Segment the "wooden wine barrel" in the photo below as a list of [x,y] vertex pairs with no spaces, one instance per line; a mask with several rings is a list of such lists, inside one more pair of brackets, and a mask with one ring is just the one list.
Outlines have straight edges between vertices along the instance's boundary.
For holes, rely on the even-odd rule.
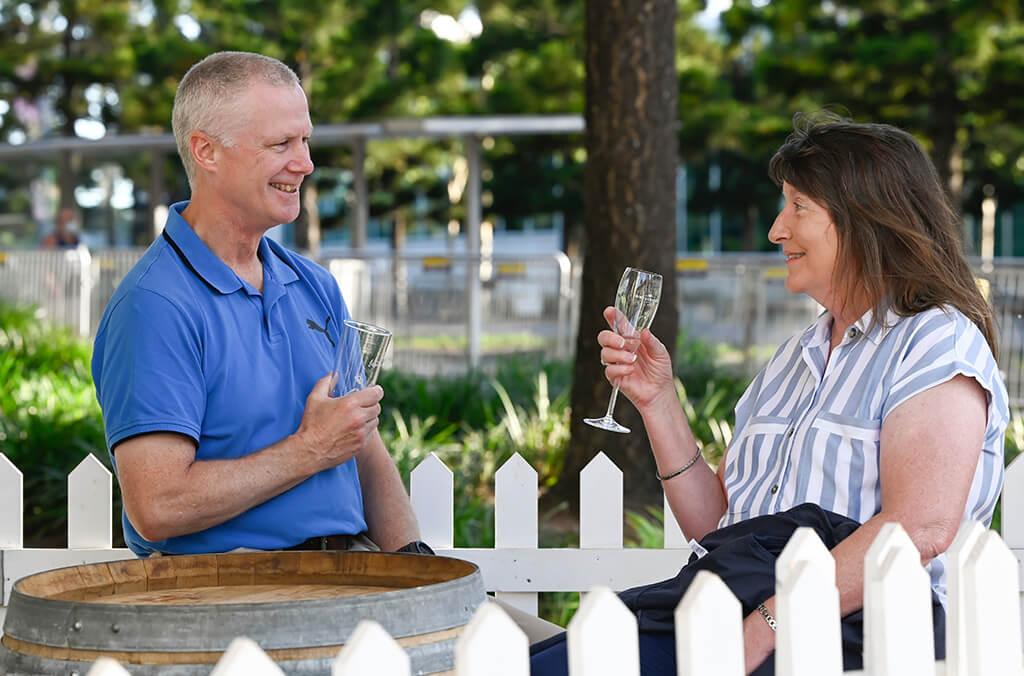
[[330,666],[361,619],[379,622],[409,653],[413,673],[439,673],[452,670],[454,642],[485,596],[481,574],[474,564],[453,558],[381,553],[298,551],[160,557],[71,567],[25,577],[14,585],[0,641],[0,674],[84,676],[98,656],[112,656],[134,675],[189,676],[208,674],[233,638],[245,635],[258,643],[287,674],[330,674]]

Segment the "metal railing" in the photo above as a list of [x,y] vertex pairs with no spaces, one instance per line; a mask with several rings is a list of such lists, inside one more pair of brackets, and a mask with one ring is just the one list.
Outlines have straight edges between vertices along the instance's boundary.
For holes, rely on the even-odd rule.
[[[579,313],[581,267],[559,252],[547,254],[499,255],[474,260],[460,254],[439,256],[378,254],[327,256],[319,260],[340,283],[352,316],[388,327],[396,336],[390,366],[425,375],[465,372],[473,349],[479,350],[481,367],[487,369],[505,355],[566,359],[573,357]],[[777,254],[729,254],[703,258],[682,258],[677,261],[677,296],[681,330],[690,338],[731,346],[733,358],[751,374],[764,363],[780,343],[812,321],[822,309],[811,298],[785,290],[786,270]],[[38,306],[44,318],[66,325],[84,336],[93,335],[112,293],[145,250],[139,249],[88,251],[83,248],[65,251],[0,251],[0,300]],[[998,361],[1004,373],[1012,405],[1024,406],[1024,259],[971,260],[981,288],[993,304],[999,339]],[[479,305],[471,308],[467,286],[468,266],[480,264],[482,286]]]

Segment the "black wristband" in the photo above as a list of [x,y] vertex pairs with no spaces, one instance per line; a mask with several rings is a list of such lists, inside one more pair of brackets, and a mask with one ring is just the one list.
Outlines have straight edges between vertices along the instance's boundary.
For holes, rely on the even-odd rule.
[[411,542],[395,551],[399,553],[408,553],[426,555],[435,555],[435,553],[429,545],[422,541],[417,540]]

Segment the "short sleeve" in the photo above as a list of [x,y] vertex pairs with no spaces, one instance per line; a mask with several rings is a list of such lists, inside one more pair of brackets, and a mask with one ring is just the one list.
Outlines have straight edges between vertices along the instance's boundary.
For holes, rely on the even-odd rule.
[[894,372],[893,380],[882,409],[882,422],[898,406],[921,392],[946,382],[959,374],[975,379],[986,392],[988,403],[988,429],[1005,426],[1009,416],[1005,386],[991,351],[981,331],[968,319],[956,311],[932,310],[920,316],[920,324],[912,333]]
[[142,288],[136,288],[123,297],[111,311],[98,338],[93,370],[109,448],[130,437],[152,432],[175,432],[189,436],[198,443],[205,409],[206,390],[203,376],[201,326],[175,304],[158,293]]

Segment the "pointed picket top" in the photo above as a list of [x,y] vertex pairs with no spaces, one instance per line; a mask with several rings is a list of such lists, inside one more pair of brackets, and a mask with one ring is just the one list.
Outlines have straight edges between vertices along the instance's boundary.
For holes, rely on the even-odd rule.
[[897,537],[879,571],[880,577],[873,584],[877,592],[870,622],[865,621],[865,630],[871,632],[872,653],[866,656],[865,671],[875,676],[935,676],[934,643],[930,576],[921,564],[920,554],[910,541],[903,542]]
[[[818,556],[809,551],[811,547],[806,539],[800,546],[810,557],[789,566],[785,578],[777,576],[777,593],[775,599],[775,613],[778,624],[775,659],[777,676],[841,676],[843,668],[841,646],[839,594],[835,584],[834,562],[831,568]],[[791,548],[792,539],[783,554]]]
[[455,644],[455,676],[477,676],[483,674],[490,676],[530,676],[529,643],[525,634],[505,612],[495,603],[485,603],[480,606]]
[[682,532],[680,527],[670,507],[667,496],[663,492],[663,509],[664,517],[663,521],[664,539],[664,549],[680,549],[687,547],[688,541]]
[[68,549],[110,549],[112,545],[112,475],[96,456],[90,453],[68,476]]
[[253,640],[243,637],[238,637],[231,641],[227,649],[210,674],[210,676],[283,676],[284,672],[273,661]]
[[23,545],[23,515],[24,511],[23,488],[23,475],[4,453],[0,453],[0,549],[21,549]]
[[801,527],[796,530],[781,553],[776,562],[776,576],[777,584],[782,584],[794,571],[801,562],[810,562],[814,564],[813,570],[831,580],[833,585],[835,580],[835,564],[834,559],[813,528]]
[[333,664],[331,672],[332,676],[363,676],[370,673],[376,676],[410,676],[410,661],[406,652],[388,634],[379,624],[371,620],[364,620],[359,623]]
[[570,676],[603,676],[610,673],[619,676],[639,676],[639,662],[638,629],[636,617],[611,590],[605,587],[594,587],[585,597],[567,628],[569,672]]
[[883,568],[893,550],[912,550],[914,556],[918,556],[916,548],[906,532],[898,522],[887,522],[882,526],[865,555],[864,564],[864,664],[876,664],[874,656],[875,636],[882,631],[881,627],[873,628],[874,623],[884,623],[883,616],[886,602],[881,584],[883,577]]
[[743,621],[741,604],[719,577],[710,571],[699,571],[675,610],[677,670],[681,676],[744,676],[744,646],[742,625]]
[[495,474],[495,548],[536,548],[538,544],[538,472],[518,453],[514,453]]
[[986,531],[977,540],[965,564],[962,577],[964,626],[967,632],[967,673],[973,676],[994,674],[1018,676],[1023,673],[1018,562],[1013,553],[994,531]]
[[1001,528],[1004,541],[1012,549],[1024,549],[1024,454],[1016,458],[1006,469],[1005,474],[1004,487],[1002,493],[1002,517]]
[[410,482],[411,504],[419,525],[422,538],[435,549],[453,549],[454,540],[453,473],[435,453],[431,453],[411,473]]
[[130,676],[130,673],[115,660],[108,657],[99,657],[93,664],[85,676]]
[[963,610],[965,602],[962,583],[965,566],[970,553],[987,529],[976,521],[964,521],[947,553],[946,577],[947,581],[946,658],[946,676],[968,676],[967,665],[967,629]]
[[621,548],[623,543],[623,476],[621,471],[603,452],[599,452],[580,473],[580,549],[607,548]]
[[[538,473],[519,453],[514,453],[495,474],[495,548],[525,548],[536,549],[538,545]],[[532,615],[538,615],[538,595],[534,592],[497,592],[496,597],[502,602]]]

